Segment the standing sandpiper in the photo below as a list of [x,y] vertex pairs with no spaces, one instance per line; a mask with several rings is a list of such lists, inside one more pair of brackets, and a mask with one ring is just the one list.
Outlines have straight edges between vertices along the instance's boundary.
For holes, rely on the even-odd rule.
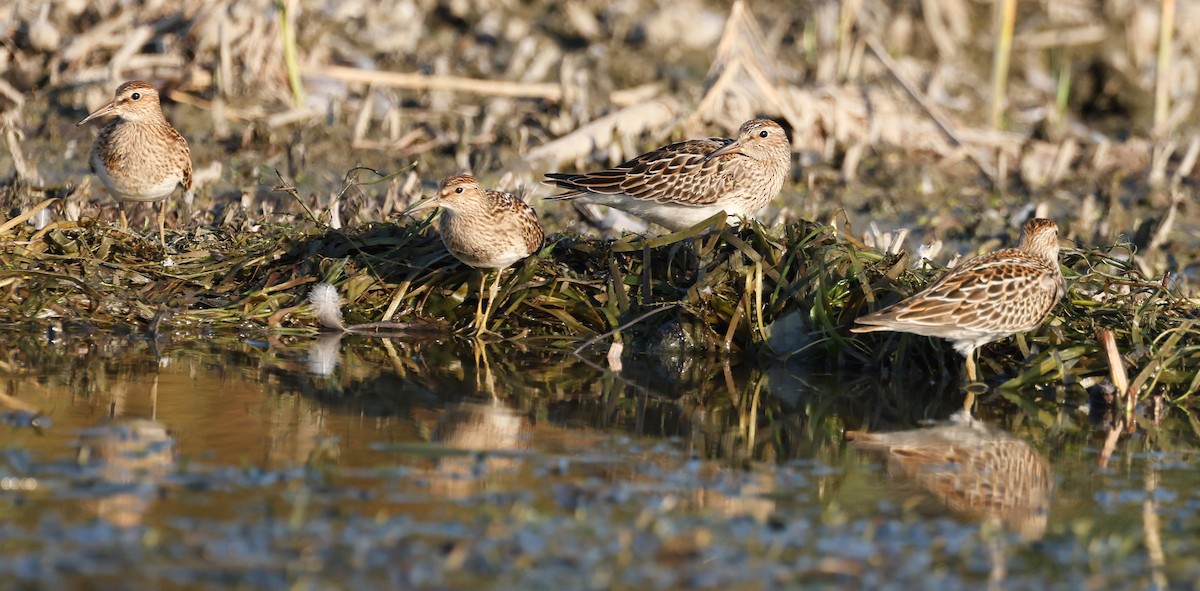
[[1001,250],[969,260],[959,265],[921,292],[887,308],[856,319],[860,326],[850,329],[857,333],[887,330],[906,332],[951,340],[955,349],[965,357],[969,382],[976,382],[977,376],[973,355],[977,348],[984,344],[1038,327],[1064,293],[1064,281],[1058,261],[1059,248],[1057,224],[1052,220],[1037,218],[1026,222],[1019,248]]
[[[543,245],[544,232],[532,207],[513,195],[499,191],[482,189],[478,181],[471,175],[464,174],[447,177],[442,183],[436,196],[409,209],[410,213],[433,207],[443,208],[439,223],[441,237],[449,252],[460,261],[482,271],[480,292],[474,325],[476,337],[487,332],[487,321],[498,294],[500,277],[504,269],[536,252]],[[489,269],[496,269],[496,278],[489,290],[488,308],[483,309],[483,291]]]
[[731,216],[751,216],[772,200],[780,191],[791,173],[791,147],[783,128],[770,119],[753,119],[741,125],[737,139],[710,138],[673,143],[637,157],[611,169],[588,173],[548,173],[544,182],[568,190],[549,199],[571,199],[617,208],[674,231],[691,227],[721,211]]
[[[192,165],[187,141],[171,126],[162,113],[158,91],[146,81],[130,81],[118,86],[113,101],[87,116],[77,126],[102,117],[113,117],[98,134],[90,150],[89,165],[92,172],[97,175],[110,193],[120,201],[155,202],[165,200],[180,184],[186,192],[192,188]],[[165,254],[165,203],[158,206],[159,239]],[[122,228],[127,228],[127,218],[121,207]]]

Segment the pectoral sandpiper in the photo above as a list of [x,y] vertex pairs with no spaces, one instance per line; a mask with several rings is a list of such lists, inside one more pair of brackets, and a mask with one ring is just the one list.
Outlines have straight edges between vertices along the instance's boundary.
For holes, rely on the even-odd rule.
[[1019,248],[1001,250],[974,258],[959,265],[924,290],[892,306],[857,319],[858,326],[851,329],[855,333],[889,330],[943,338],[952,341],[955,349],[966,358],[968,380],[975,383],[977,376],[973,355],[977,348],[987,343],[1037,328],[1064,294],[1064,282],[1059,265],[1058,227],[1053,220],[1038,218],[1026,222]]
[[[439,228],[441,237],[449,252],[460,261],[482,271],[480,292],[474,324],[475,334],[480,335],[487,332],[487,320],[498,296],[500,278],[504,269],[536,252],[543,243],[544,233],[533,208],[517,197],[501,191],[484,190],[472,175],[453,175],[444,180],[436,196],[409,209],[409,213],[433,207],[442,207]],[[483,309],[483,291],[487,276],[487,271],[496,269],[496,278],[490,288],[487,308]]]
[[[79,122],[77,127],[101,117],[112,117],[93,142],[89,157],[89,166],[112,195],[120,201],[151,202],[163,201],[180,185],[188,192],[192,183],[192,165],[187,142],[163,116],[158,91],[145,81],[130,81],[118,86],[113,101],[95,111]],[[159,239],[165,254],[165,204],[158,204]],[[120,215],[123,228],[127,228],[127,219],[123,207]]]
[[791,173],[791,147],[783,128],[770,119],[753,119],[741,125],[736,139],[713,138],[684,141],[661,147],[608,170],[586,173],[548,173],[544,182],[568,190],[549,199],[571,199],[617,208],[673,231],[688,228],[722,211],[731,216],[751,216],[771,201],[780,191]]

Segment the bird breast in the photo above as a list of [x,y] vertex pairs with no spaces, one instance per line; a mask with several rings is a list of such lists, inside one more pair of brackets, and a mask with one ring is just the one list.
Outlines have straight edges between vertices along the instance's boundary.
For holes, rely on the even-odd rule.
[[[452,255],[465,264],[477,268],[505,268],[530,255],[537,247],[531,248],[524,232],[515,232],[511,229],[494,223],[489,223],[488,218],[463,213],[447,209],[442,212],[439,227],[443,241]],[[541,236],[537,242],[540,247]]]
[[106,127],[95,141],[91,154],[91,166],[108,190],[120,199],[135,201],[155,201],[169,195],[177,185],[184,184],[190,172],[190,158],[186,144],[172,128],[170,138],[158,126],[147,126],[118,120]]

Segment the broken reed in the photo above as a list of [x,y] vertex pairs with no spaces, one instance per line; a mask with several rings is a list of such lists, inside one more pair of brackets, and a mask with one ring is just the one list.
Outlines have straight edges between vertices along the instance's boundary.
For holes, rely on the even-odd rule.
[[[785,358],[824,367],[879,366],[893,373],[958,371],[962,360],[942,341],[891,332],[853,338],[846,330],[857,316],[917,291],[945,270],[864,247],[830,226],[804,222],[768,228],[754,221],[734,228],[714,218],[709,225],[659,237],[632,235],[609,241],[572,234],[551,235],[542,250],[505,274],[495,317],[499,333],[548,348],[565,350],[620,339],[629,351],[670,348],[736,354],[744,358]],[[172,233],[173,265],[165,267],[153,242],[99,222],[60,223],[39,231],[26,224],[5,224],[0,244],[0,321],[13,327],[52,321],[100,327],[185,328],[192,326],[305,334],[316,328],[304,299],[313,283],[331,282],[345,301],[346,323],[393,320],[417,329],[448,333],[470,322],[478,277],[447,254],[429,219],[375,224],[347,230],[304,229],[292,224],[263,225],[253,232],[207,227]],[[1100,328],[1112,331],[1131,368],[1133,388],[1181,398],[1200,389],[1200,333],[1197,304],[1170,291],[1161,279],[1142,277],[1126,244],[1102,249],[1066,249],[1063,256],[1070,289],[1050,320],[1033,333],[983,348],[983,374],[1005,388],[1022,389],[1041,384],[1078,384],[1081,380],[1107,375],[1107,361],[1094,336]]]

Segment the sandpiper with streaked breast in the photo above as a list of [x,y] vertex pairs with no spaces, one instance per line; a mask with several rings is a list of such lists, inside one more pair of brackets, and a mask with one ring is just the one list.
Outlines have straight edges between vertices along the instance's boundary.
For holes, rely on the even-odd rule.
[[[146,81],[128,81],[118,87],[113,101],[91,113],[76,125],[81,126],[93,120],[107,117],[111,118],[93,142],[89,156],[90,169],[118,201],[162,202],[180,185],[188,192],[192,185],[192,163],[187,142],[163,116],[158,90]],[[158,203],[158,219],[160,243],[165,253],[165,204]],[[123,207],[121,217],[123,229],[128,226]]]
[[[409,209],[407,214],[433,207],[443,208],[439,222],[440,235],[447,249],[456,259],[483,272],[474,325],[476,337],[488,332],[487,320],[495,304],[499,289],[499,282],[504,269],[535,253],[543,245],[544,233],[533,208],[519,198],[501,191],[483,189],[476,178],[468,174],[449,176],[443,181],[436,196]],[[490,288],[487,308],[483,309],[483,290],[488,271],[496,269],[496,278]]]

